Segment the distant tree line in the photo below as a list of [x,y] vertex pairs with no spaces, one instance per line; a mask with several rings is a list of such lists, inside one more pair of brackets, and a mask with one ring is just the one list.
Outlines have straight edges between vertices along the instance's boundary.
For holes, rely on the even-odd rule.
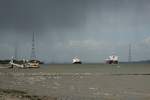
[[141,61],[135,61],[135,63],[150,63],[150,60],[143,60]]
[[136,63],[140,63],[138,64],[142,63],[140,64],[145,63],[150,63],[150,60],[140,60],[142,61],[137,61],[125,62],[119,62],[122,63],[134,63],[132,64]]
[[10,61],[11,60],[0,60],[0,64],[8,64]]

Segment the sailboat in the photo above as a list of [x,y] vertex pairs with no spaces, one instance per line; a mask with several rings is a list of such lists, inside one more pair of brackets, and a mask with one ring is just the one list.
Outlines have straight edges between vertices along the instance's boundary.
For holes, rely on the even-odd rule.
[[[39,68],[40,66],[39,65],[39,61],[35,60],[31,60],[29,61],[24,59],[16,62],[15,58],[14,60],[13,58],[13,56],[9,63],[10,65],[9,69],[10,68],[15,68],[13,67],[20,68]],[[18,62],[18,63],[17,64],[17,62]]]
[[[35,42],[34,33],[33,31],[32,44],[32,49],[31,56],[31,60],[26,60],[24,59],[20,61],[15,62],[17,61],[13,58],[15,57],[12,57],[11,61],[8,63],[12,66],[10,68],[16,67],[23,68],[39,68],[40,66],[39,65],[40,61],[36,60],[35,51]],[[18,64],[18,62],[19,62],[19,63]]]

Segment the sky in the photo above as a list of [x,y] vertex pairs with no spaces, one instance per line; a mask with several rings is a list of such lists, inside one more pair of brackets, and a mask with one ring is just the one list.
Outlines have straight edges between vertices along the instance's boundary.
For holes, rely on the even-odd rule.
[[17,59],[29,59],[31,55],[32,41],[32,37],[33,31],[35,34],[35,52],[38,59],[46,62],[55,63],[59,63],[72,62],[72,58],[77,55],[84,62],[104,62],[104,59],[108,58],[109,55],[118,55],[120,61],[128,61],[129,47],[131,43],[131,52],[133,61],[144,60],[150,59],[150,19],[150,0],[0,0],[0,59],[9,59],[13,56],[17,55]]

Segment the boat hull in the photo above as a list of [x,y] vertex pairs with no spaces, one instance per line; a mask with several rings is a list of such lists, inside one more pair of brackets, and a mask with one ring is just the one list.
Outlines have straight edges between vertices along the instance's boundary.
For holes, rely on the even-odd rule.
[[73,62],[73,64],[82,64],[82,62]]
[[118,64],[118,61],[109,60],[105,62],[108,64]]

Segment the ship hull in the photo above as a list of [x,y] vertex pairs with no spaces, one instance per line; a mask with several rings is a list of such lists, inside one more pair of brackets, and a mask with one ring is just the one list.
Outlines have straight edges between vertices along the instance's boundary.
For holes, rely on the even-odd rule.
[[118,61],[109,60],[105,62],[108,64],[118,64]]
[[82,62],[73,62],[73,64],[82,64]]

